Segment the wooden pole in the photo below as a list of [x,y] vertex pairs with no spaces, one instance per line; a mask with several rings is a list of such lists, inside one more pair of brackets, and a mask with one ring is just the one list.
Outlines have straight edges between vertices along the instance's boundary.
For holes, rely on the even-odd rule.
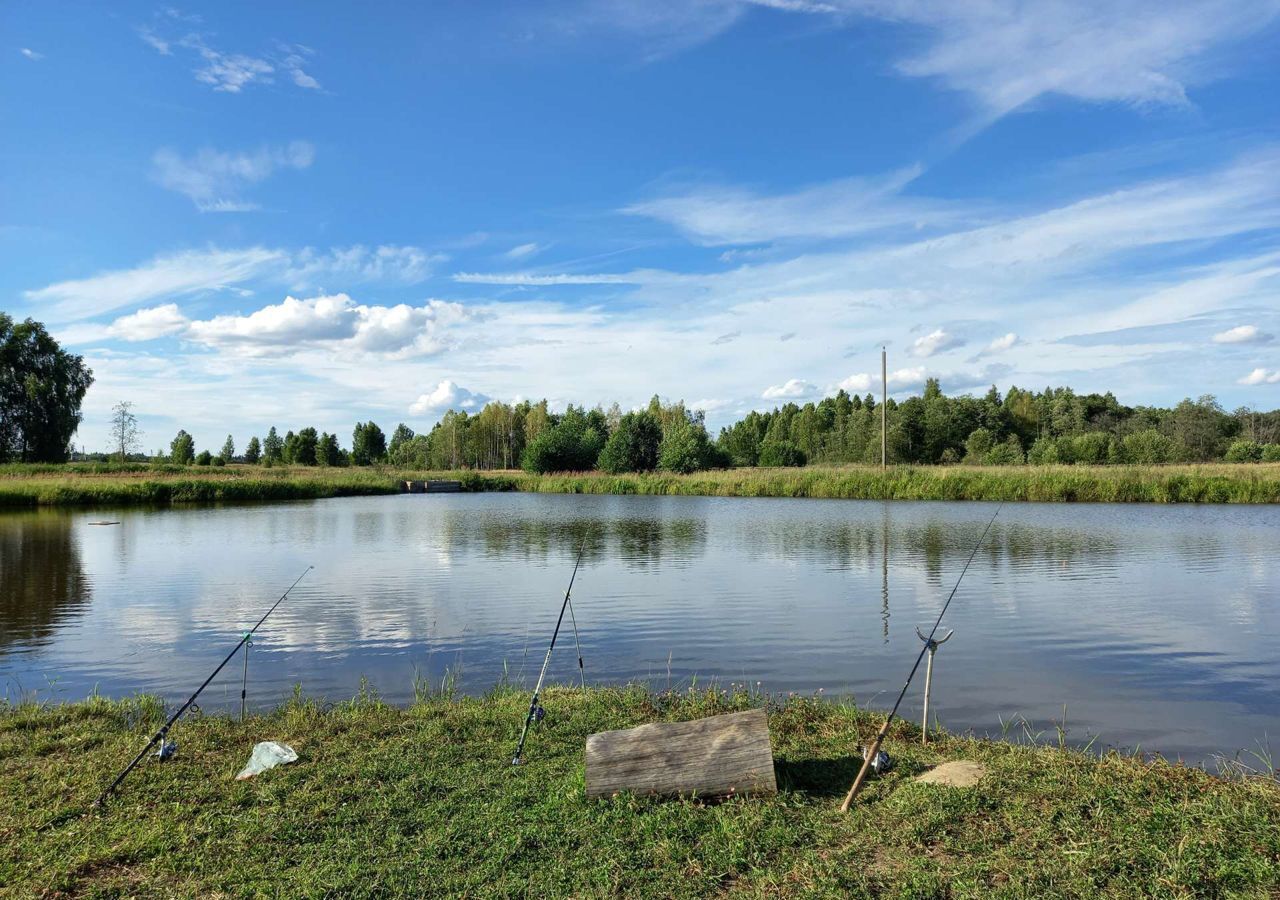
[[887,469],[887,349],[882,346],[882,402],[881,406],[882,430],[882,470]]
[[927,744],[932,671],[935,653],[939,645],[943,643],[953,635],[954,631],[950,630],[942,639],[931,639],[922,634],[917,627],[916,632],[918,637],[926,644],[928,655],[924,688],[924,695],[922,729],[922,744]]

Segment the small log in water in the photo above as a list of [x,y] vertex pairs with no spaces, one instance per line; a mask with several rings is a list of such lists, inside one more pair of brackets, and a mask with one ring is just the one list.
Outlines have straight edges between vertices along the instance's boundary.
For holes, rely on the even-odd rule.
[[692,795],[710,798],[721,798],[741,794],[771,794],[777,791],[766,713],[759,709],[684,722],[649,724],[630,729],[592,734],[586,742],[586,794],[588,798],[611,796],[621,791],[669,796]]

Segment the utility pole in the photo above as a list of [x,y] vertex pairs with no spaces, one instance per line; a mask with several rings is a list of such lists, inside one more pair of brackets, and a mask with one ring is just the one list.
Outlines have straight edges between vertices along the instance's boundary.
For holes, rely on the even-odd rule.
[[887,469],[887,349],[882,346],[882,402],[881,407],[882,429],[882,470]]

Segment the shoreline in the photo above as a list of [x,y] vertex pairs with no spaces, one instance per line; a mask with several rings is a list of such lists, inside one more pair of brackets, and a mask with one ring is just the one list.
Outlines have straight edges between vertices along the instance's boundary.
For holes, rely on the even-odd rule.
[[[0,895],[123,893],[140,896],[244,895],[266,889],[294,896],[327,893],[705,896],[713,892],[870,896],[907,891],[957,896],[1266,895],[1280,887],[1280,789],[1272,779],[1226,779],[1164,761],[939,733],[922,747],[917,726],[896,721],[885,746],[895,762],[892,771],[872,781],[847,816],[837,810],[858,765],[857,747],[879,728],[883,714],[833,702],[706,690],[656,694],[632,688],[551,688],[543,696],[548,718],[530,737],[524,767],[508,763],[528,701],[527,693],[501,689],[483,697],[429,697],[403,709],[366,694],[336,705],[298,698],[241,722],[220,714],[185,717],[173,728],[179,749],[174,761],[141,765],[102,812],[90,813],[88,804],[162,721],[163,707],[155,698],[95,699],[62,705],[0,705],[0,834],[16,852],[0,857]],[[681,720],[766,705],[780,793],[713,805],[625,796],[589,801],[583,795],[583,746],[588,733],[649,722]],[[242,783],[232,779],[259,740],[281,740],[298,750],[300,761]],[[919,785],[913,779],[937,763],[976,759],[990,771],[975,789]]]
[[137,465],[0,466],[0,509],[150,505],[154,506],[231,501],[271,501],[400,493],[405,480],[447,479],[460,481],[466,492],[509,491],[548,493],[674,495],[835,499],[1044,502],[1280,504],[1280,464],[1211,464],[1144,466],[1049,466],[1041,467],[901,466],[882,471],[877,467],[823,467],[714,470],[683,475],[656,473],[613,475],[598,472],[534,475],[517,471],[414,471],[389,468],[269,468],[240,465],[217,468],[141,464]]

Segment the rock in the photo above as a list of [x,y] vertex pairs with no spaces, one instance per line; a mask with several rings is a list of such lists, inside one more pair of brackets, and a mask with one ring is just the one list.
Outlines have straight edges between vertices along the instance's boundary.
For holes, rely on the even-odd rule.
[[919,776],[915,780],[920,783],[939,784],[954,787],[971,787],[977,784],[987,773],[986,767],[976,761],[960,760],[942,764]]

